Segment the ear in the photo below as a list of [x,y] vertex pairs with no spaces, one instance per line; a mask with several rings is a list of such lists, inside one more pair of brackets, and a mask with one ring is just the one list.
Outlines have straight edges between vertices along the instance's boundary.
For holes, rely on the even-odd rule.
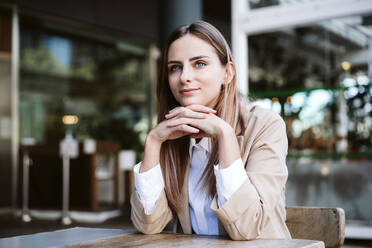
[[230,62],[228,62],[225,66],[225,76],[224,80],[223,85],[226,85],[230,83],[233,79],[236,73],[236,71],[234,63]]

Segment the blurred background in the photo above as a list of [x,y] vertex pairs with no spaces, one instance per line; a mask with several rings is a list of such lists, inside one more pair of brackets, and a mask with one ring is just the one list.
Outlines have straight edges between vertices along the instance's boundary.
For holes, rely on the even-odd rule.
[[[347,239],[372,239],[372,46],[372,1],[366,0],[180,0],[92,1],[0,0],[0,196],[0,238],[55,228],[64,228],[57,220],[61,217],[63,178],[59,144],[66,136],[71,137],[78,145],[78,157],[70,159],[69,186],[69,205],[72,223],[107,223],[110,219],[123,218],[116,222],[128,225],[129,193],[133,185],[131,167],[141,159],[146,134],[156,122],[155,86],[161,48],[169,32],[180,25],[203,19],[218,27],[231,45],[238,69],[239,89],[253,103],[273,110],[282,116],[286,123],[289,142],[287,196],[287,205],[338,207],[345,209],[347,224]],[[41,220],[45,228],[32,229],[32,224]]]

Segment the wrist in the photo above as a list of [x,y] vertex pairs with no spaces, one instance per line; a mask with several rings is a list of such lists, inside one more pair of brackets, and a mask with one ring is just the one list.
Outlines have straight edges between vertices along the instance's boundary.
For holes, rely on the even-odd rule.
[[234,129],[229,125],[227,124],[221,131],[218,141],[219,157],[219,169],[223,169],[226,168],[233,163],[236,159],[240,157],[240,148],[238,144]]
[[145,146],[149,146],[153,147],[151,146],[159,147],[161,146],[163,142],[159,139],[158,138],[156,134],[155,135],[153,131],[154,130],[150,131],[146,138],[145,142]]
[[155,138],[153,136],[150,131],[150,133],[146,138],[144,150],[144,154],[142,164],[140,168],[139,172],[142,173],[151,169],[159,163],[160,158],[161,142],[160,142]]
[[226,123],[223,127],[219,130],[217,135],[219,140],[223,139],[227,137],[235,136],[235,132],[232,127],[228,124]]

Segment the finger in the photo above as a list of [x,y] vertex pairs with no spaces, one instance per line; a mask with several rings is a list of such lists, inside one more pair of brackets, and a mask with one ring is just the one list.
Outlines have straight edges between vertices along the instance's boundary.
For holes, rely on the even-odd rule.
[[195,111],[207,113],[216,113],[217,111],[213,109],[206,106],[194,104],[192,105],[190,105],[185,108]]
[[190,137],[192,138],[199,139],[197,138],[209,137],[205,132],[201,131],[199,131],[199,133],[190,134]]
[[[165,116],[166,119],[170,119],[182,113],[190,113],[191,111],[194,112],[210,114],[209,113],[215,114],[216,112],[216,110],[210,108],[202,105],[198,105],[194,104],[195,105],[190,105],[186,107],[177,107],[173,109],[166,115]],[[194,117],[197,118],[199,117]],[[199,118],[201,118],[200,116]]]
[[169,113],[164,116],[167,118],[171,118],[177,115],[182,112],[187,111],[186,108],[182,107],[177,107],[175,108],[170,111],[169,112]]
[[165,125],[170,128],[173,127],[185,124],[188,125],[192,125],[196,119],[193,119],[185,117],[180,117],[182,118],[174,119],[169,120],[167,124]]
[[174,131],[180,131],[190,134],[190,133],[192,134],[196,134],[200,132],[200,130],[191,126],[184,124],[180,125],[179,125],[173,128]]
[[190,110],[186,110],[188,111],[182,111],[179,113],[169,114],[165,116],[167,120],[168,119],[171,119],[178,116],[181,117],[193,118],[200,119],[206,118],[208,116],[204,113],[197,112]]
[[185,110],[185,107],[181,106],[177,107],[176,107],[171,110],[170,110],[168,114],[171,114],[176,112],[177,113],[181,111]]

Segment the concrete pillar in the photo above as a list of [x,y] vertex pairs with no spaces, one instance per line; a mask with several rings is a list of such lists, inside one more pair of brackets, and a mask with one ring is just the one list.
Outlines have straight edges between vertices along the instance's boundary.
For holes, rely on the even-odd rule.
[[189,24],[195,21],[202,19],[202,0],[163,0],[162,3],[161,26],[160,30],[161,44],[162,46],[166,40],[168,36],[173,30],[182,25]]
[[0,82],[0,196],[1,194],[0,203],[0,208],[9,208],[12,203],[12,191],[10,190],[12,187],[12,152],[12,133],[11,98],[11,45],[11,11],[7,9],[6,11],[0,8]]
[[244,31],[241,19],[244,13],[248,10],[248,6],[247,1],[243,0],[232,0],[231,10],[232,22],[232,52],[237,72],[236,79],[237,77],[237,87],[240,93],[246,96],[248,95],[248,83],[248,71],[249,67],[248,58],[248,39],[247,35]]

